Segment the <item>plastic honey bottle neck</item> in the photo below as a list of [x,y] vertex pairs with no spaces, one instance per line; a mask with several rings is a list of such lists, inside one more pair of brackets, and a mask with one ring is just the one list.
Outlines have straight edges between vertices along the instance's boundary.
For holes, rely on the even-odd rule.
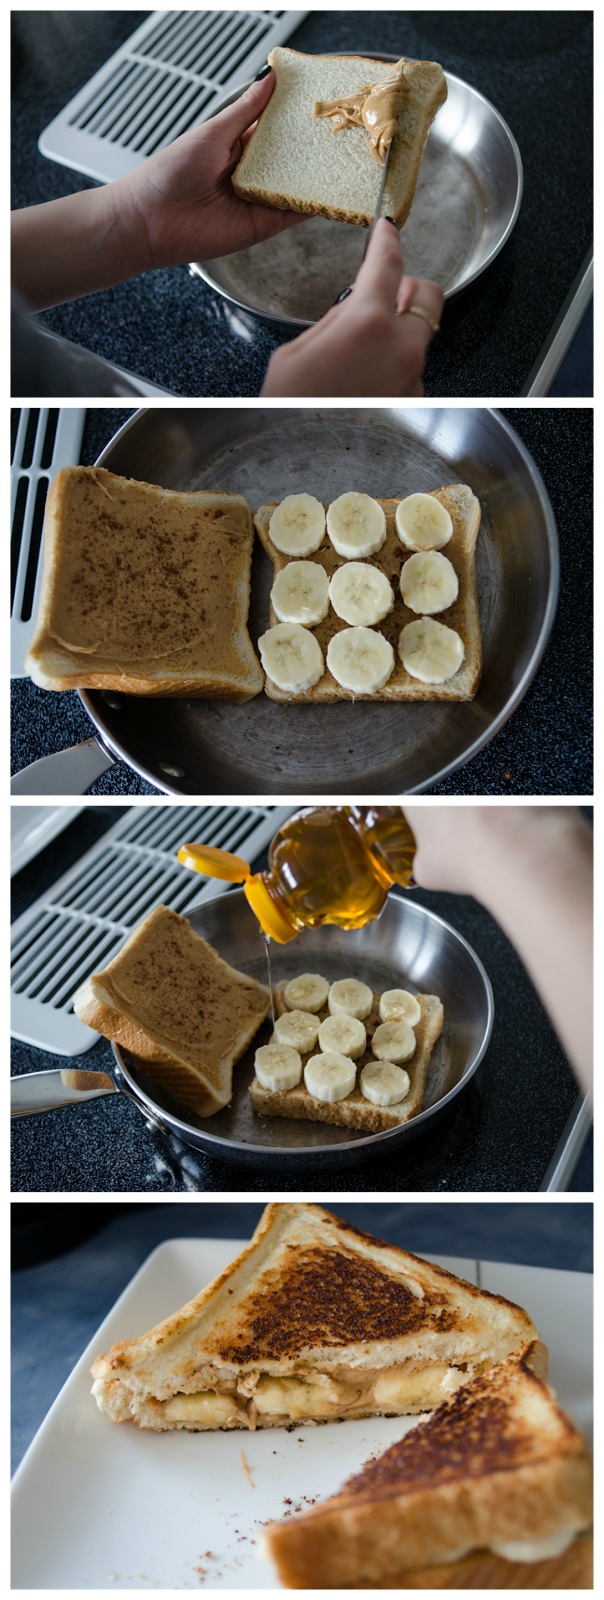
[[270,845],[268,870],[255,875],[241,858],[204,845],[187,844],[177,852],[182,863],[201,873],[240,883],[264,933],[283,945],[292,941],[303,928],[333,923],[347,929],[360,928],[380,914],[391,886],[396,883],[405,888],[411,884],[415,840],[399,806],[337,807],[309,807],[295,814],[281,827]]

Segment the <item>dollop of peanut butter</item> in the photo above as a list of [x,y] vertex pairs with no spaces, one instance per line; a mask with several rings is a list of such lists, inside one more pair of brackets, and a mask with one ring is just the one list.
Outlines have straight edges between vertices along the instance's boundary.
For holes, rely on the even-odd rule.
[[397,121],[408,93],[408,85],[403,72],[405,61],[401,60],[389,70],[385,77],[376,84],[364,86],[348,95],[326,102],[313,102],[313,116],[326,118],[330,120],[335,131],[351,126],[364,126],[369,134],[368,147],[372,155],[383,164],[390,144],[395,137],[402,138]]

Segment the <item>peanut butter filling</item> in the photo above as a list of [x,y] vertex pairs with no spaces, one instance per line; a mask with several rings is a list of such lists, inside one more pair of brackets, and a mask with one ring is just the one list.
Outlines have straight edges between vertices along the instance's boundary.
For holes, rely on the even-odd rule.
[[394,138],[402,139],[397,120],[408,93],[408,85],[403,74],[404,60],[400,60],[379,83],[362,87],[348,95],[326,102],[314,102],[313,107],[313,116],[326,118],[330,120],[335,131],[352,126],[364,126],[369,135],[368,147],[372,156],[383,164],[386,156],[386,151]]
[[102,672],[136,664],[138,672],[152,672],[159,661],[166,670],[178,670],[194,651],[203,651],[204,666],[239,672],[242,663],[232,641],[238,622],[236,591],[248,557],[248,508],[227,501],[211,506],[174,494],[161,495],[151,486],[119,478],[100,468],[90,468],[73,475],[65,492],[61,538],[56,552],[51,634],[77,665]]

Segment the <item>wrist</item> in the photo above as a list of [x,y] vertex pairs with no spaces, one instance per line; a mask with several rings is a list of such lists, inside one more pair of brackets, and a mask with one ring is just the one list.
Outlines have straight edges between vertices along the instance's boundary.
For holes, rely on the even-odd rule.
[[108,261],[112,263],[115,273],[112,282],[120,282],[139,275],[153,266],[148,230],[143,208],[138,202],[130,177],[113,181],[95,192],[100,200],[97,222],[99,247]]
[[530,892],[537,896],[542,892],[549,895],[556,884],[561,890],[568,879],[570,888],[577,869],[577,860],[589,840],[587,827],[574,807],[538,806],[478,807],[468,866],[471,893],[484,904],[491,913],[505,924],[510,909]]

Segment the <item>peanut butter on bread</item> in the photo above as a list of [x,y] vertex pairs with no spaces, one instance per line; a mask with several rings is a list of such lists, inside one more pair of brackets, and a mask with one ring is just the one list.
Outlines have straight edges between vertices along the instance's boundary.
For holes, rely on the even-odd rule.
[[351,94],[326,102],[313,102],[313,116],[329,119],[335,131],[352,126],[364,126],[369,134],[368,149],[372,156],[383,164],[388,147],[394,138],[404,141],[397,122],[398,115],[402,111],[409,88],[403,70],[405,64],[402,59],[385,76],[380,82],[368,85]]
[[78,991],[73,1002],[79,1018],[104,1036],[117,1041],[145,1065],[145,1070],[201,1116],[211,1116],[232,1098],[232,1071],[270,1009],[270,994],[263,985],[230,967],[206,941],[195,933],[188,920],[161,905],[136,929],[105,971],[90,978]]
[[38,686],[55,689],[82,687],[120,689],[129,694],[190,695],[243,700],[260,691],[262,676],[247,633],[253,532],[250,506],[243,496],[203,492],[182,493],[121,477],[97,467],[66,467],[54,479],[46,504],[43,584],[37,626],[25,664]]

